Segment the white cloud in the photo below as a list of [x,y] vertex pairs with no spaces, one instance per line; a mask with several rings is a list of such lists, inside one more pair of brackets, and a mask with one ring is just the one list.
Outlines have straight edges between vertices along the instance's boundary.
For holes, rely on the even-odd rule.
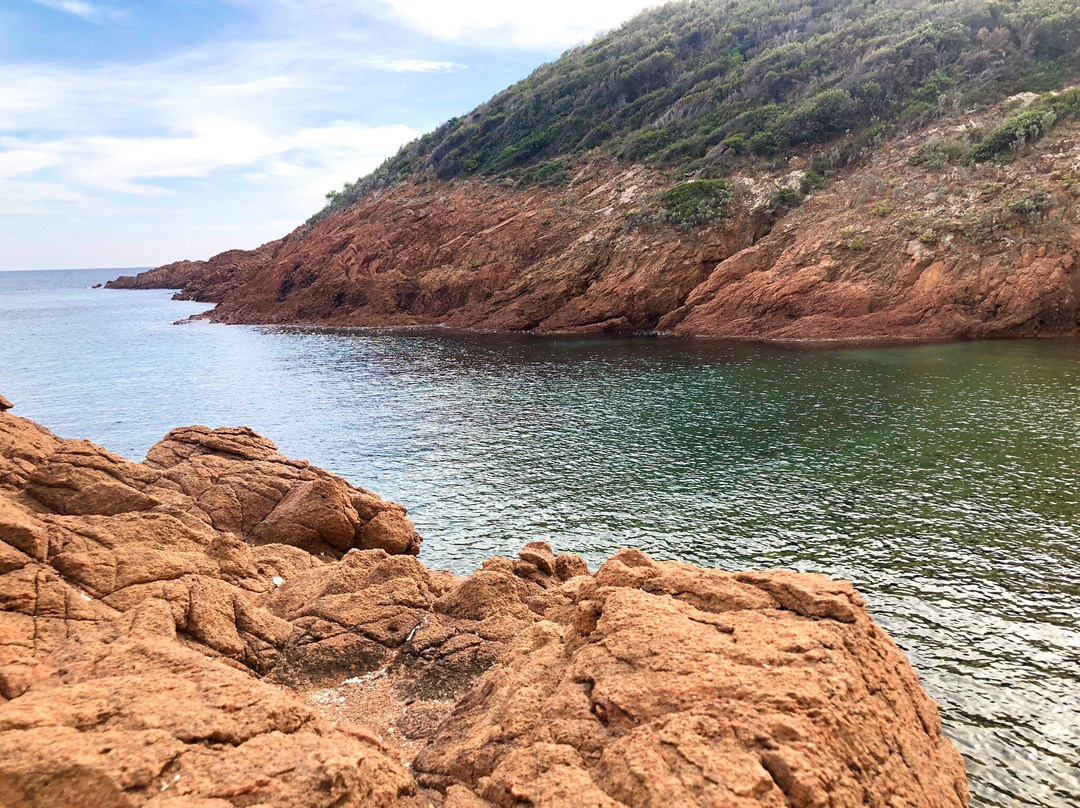
[[[590,38],[599,32],[615,27],[640,11],[661,4],[656,0],[593,0],[587,3],[576,0],[546,0],[542,2],[517,3],[504,0],[466,0],[451,3],[444,0],[380,0],[394,18],[435,37],[453,41],[468,40],[491,47],[512,46],[531,48],[566,47]],[[492,37],[493,32],[500,33],[502,37]]]
[[[309,127],[279,136],[270,136],[255,127],[226,119],[214,119],[195,123],[190,132],[164,137],[69,137],[35,143],[23,138],[0,138],[0,178],[19,178],[19,194],[10,194],[9,180],[5,180],[5,195],[0,197],[0,213],[47,212],[47,202],[84,202],[108,192],[144,197],[160,197],[172,194],[164,180],[205,178],[225,168],[245,167],[251,169],[244,175],[251,182],[283,181],[311,208],[328,189],[373,170],[384,158],[420,133],[403,125],[367,127],[341,123],[326,127]],[[116,210],[112,204],[88,212],[103,216]]]
[[331,23],[343,30],[354,29],[363,23],[365,17],[373,13],[440,40],[479,47],[488,50],[521,49],[561,49],[592,38],[595,34],[615,27],[644,9],[661,5],[665,0],[547,0],[527,3],[504,0],[334,0],[230,0],[248,9],[271,7],[273,16],[279,24],[297,27]]
[[327,127],[301,129],[297,134],[286,139],[289,144],[295,147],[328,146],[353,150],[361,143],[363,150],[384,153],[393,150],[418,136],[419,132],[403,125],[394,125],[379,127],[360,127],[342,123]]
[[39,5],[74,15],[90,22],[99,23],[108,20],[115,21],[121,19],[125,16],[125,12],[81,0],[33,0]]
[[376,57],[362,60],[359,64],[378,70],[397,73],[428,73],[449,72],[463,68],[465,66],[449,61],[436,61],[417,59],[394,59]]
[[[61,161],[60,157],[46,149],[30,145],[24,148],[15,146],[0,152],[0,178],[8,179],[36,172],[42,169],[58,165]],[[1,149],[4,141],[0,141]]]
[[294,176],[298,197],[321,201],[328,190],[339,188],[345,180],[352,181],[371,172],[386,157],[396,152],[399,147],[419,136],[421,132],[402,125],[393,125],[377,127],[359,127],[343,123],[329,127],[304,129],[285,140],[293,150],[284,154],[270,169],[275,176]]
[[44,180],[28,180],[18,178],[4,180],[3,192],[0,196],[0,214],[14,214],[34,216],[47,216],[55,214],[60,207],[78,207],[87,205],[93,201],[91,196],[65,182]]
[[[9,266],[145,264],[181,256],[203,257],[231,246],[253,246],[288,230],[320,207],[326,191],[365,174],[420,132],[400,121],[427,128],[468,105],[432,97],[428,86],[452,90],[449,98],[482,100],[494,91],[492,62],[525,71],[537,48],[550,53],[618,24],[648,3],[608,0],[588,5],[552,0],[542,5],[513,5],[474,0],[445,5],[427,0],[225,0],[240,5],[253,22],[241,40],[209,39],[184,51],[182,30],[170,55],[136,64],[105,53],[73,54],[79,63],[0,61],[0,244],[4,244],[0,262]],[[88,0],[34,0],[41,4],[95,23],[116,20],[128,13]],[[462,71],[479,50],[490,52],[474,71]],[[443,74],[463,72],[469,81],[452,84]],[[83,256],[82,239],[96,253]]]

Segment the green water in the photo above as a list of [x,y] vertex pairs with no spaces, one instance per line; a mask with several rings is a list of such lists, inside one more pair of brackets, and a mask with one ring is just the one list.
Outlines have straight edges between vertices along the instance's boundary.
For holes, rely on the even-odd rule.
[[621,545],[722,568],[788,567],[852,579],[865,594],[872,612],[907,652],[928,691],[942,704],[946,729],[966,757],[976,806],[1076,808],[1080,800],[1080,344],[1074,342],[995,342],[865,350],[798,351],[756,346],[646,339],[595,340],[419,333],[343,332],[169,324],[202,307],[168,300],[168,293],[89,291],[96,274],[0,276],[0,391],[17,403],[18,411],[65,435],[89,438],[135,459],[171,427],[187,423],[250,426],[274,439],[286,454],[303,457],[405,504],[425,539],[423,560],[466,573],[492,554],[515,554],[523,543],[539,538],[598,563]]

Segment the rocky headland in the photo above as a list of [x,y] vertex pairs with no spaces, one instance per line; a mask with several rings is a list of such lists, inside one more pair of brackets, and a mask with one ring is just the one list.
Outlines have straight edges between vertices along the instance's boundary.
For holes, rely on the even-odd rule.
[[963,761],[942,730],[938,712],[900,650],[870,618],[851,584],[792,571],[720,572],[621,550],[591,574],[582,558],[533,541],[515,558],[493,557],[466,578],[428,569],[415,557],[421,542],[402,508],[320,469],[280,456],[272,443],[246,429],[175,429],[135,464],[87,441],[62,439],[11,412],[0,397],[0,806],[138,806],[254,806],[740,806],[961,808],[969,803]]
[[960,116],[882,144],[865,164],[844,173],[791,209],[776,207],[785,194],[797,195],[809,162],[797,157],[777,170],[729,179],[734,194],[724,218],[708,225],[680,228],[650,221],[671,179],[656,170],[605,163],[584,167],[567,188],[517,188],[484,179],[395,186],[255,250],[225,252],[206,261],[185,261],[110,282],[108,288],[176,288],[182,298],[218,304],[206,317],[223,323],[312,324],[338,327],[440,325],[481,330],[614,333],[659,332],[687,336],[774,340],[928,340],[1077,335],[1080,331],[1080,209],[1077,204],[1080,134],[1063,131],[1009,164],[970,167],[911,165],[923,143],[991,125],[1005,115],[1005,108],[988,113]]
[[918,341],[1004,337],[1076,336],[1080,331],[1080,62],[1080,7],[1044,0],[976,3],[936,0],[913,5],[882,0],[778,0],[773,3],[711,1],[665,4],[565,53],[466,114],[405,145],[372,173],[327,194],[327,205],[292,233],[255,249],[227,251],[204,261],[181,261],[107,284],[112,288],[176,288],[186,298],[217,304],[207,318],[230,323],[296,323],[332,326],[429,326],[508,331],[634,333],[787,341]]

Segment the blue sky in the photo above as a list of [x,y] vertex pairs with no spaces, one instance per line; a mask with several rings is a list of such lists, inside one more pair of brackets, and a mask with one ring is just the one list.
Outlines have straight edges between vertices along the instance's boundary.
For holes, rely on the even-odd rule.
[[547,0],[541,3],[417,0],[191,0],[151,3],[128,0],[7,0],[0,9],[0,269],[150,266],[184,258],[203,258],[232,247],[252,247],[290,231],[321,206],[325,192],[369,171],[406,141],[473,107],[575,44],[616,25],[653,3],[636,0]]

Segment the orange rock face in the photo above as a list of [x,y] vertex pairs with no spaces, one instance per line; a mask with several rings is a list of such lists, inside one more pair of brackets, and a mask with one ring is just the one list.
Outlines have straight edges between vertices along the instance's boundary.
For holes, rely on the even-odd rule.
[[204,262],[184,261],[110,283],[111,288],[181,288],[181,296],[219,304],[209,317],[228,323],[308,323],[335,326],[433,325],[496,330],[625,332],[656,331],[692,336],[789,340],[920,340],[1021,336],[1076,335],[1080,326],[1080,212],[1075,174],[1080,134],[1067,132],[1039,143],[1007,165],[945,166],[934,170],[907,161],[928,137],[946,138],[959,127],[994,124],[994,116],[947,121],[882,145],[862,166],[842,170],[791,212],[776,202],[781,188],[798,188],[805,160],[766,173],[730,178],[734,194],[725,219],[689,230],[656,223],[663,190],[680,180],[641,168],[584,167],[568,188],[513,189],[482,180],[400,186],[371,194],[353,207],[252,251],[229,251]]
[[553,806],[967,806],[963,761],[942,733],[938,712],[900,651],[870,619],[851,584],[789,572],[730,573],[652,560],[636,550],[620,551],[592,575],[582,558],[530,542],[517,559],[493,558],[466,579],[428,569],[414,557],[417,539],[402,510],[327,473],[278,455],[270,442],[244,429],[176,429],[140,463],[131,463],[87,442],[62,440],[31,422],[0,412],[0,805],[7,806]]

